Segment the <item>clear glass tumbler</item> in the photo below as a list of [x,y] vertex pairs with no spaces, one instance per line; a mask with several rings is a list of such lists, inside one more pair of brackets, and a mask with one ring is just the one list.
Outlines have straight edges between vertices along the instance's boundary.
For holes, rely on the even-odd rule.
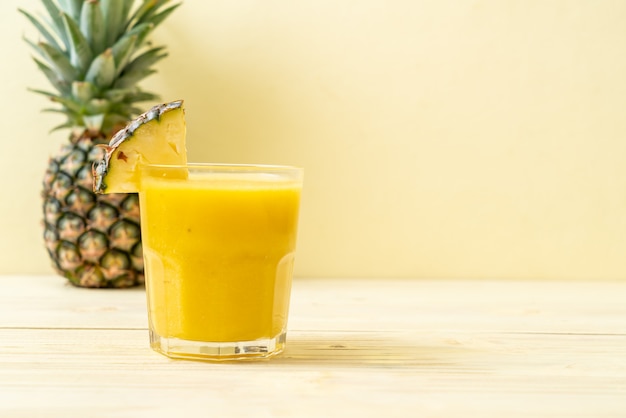
[[151,348],[170,357],[211,360],[228,360],[271,357],[284,349],[293,270],[303,170],[295,167],[281,166],[203,164],[190,164],[182,166],[148,165],[141,168],[140,208]]

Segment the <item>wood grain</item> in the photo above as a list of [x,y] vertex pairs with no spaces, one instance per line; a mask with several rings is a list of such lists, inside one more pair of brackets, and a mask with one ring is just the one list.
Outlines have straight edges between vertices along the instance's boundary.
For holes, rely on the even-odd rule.
[[145,296],[142,290],[104,291],[73,288],[54,277],[4,277],[0,278],[0,417],[167,417],[171,416],[280,417],[626,417],[626,282],[428,281],[424,280],[298,279],[294,284],[287,349],[283,355],[270,361],[220,364],[171,360],[149,350],[145,314]]

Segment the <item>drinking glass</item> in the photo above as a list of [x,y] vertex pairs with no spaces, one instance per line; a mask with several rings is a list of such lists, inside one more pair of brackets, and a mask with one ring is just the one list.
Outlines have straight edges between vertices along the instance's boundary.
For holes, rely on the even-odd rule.
[[209,360],[226,360],[264,358],[278,354],[284,349],[292,280],[303,170],[296,167],[282,166],[205,164],[182,165],[147,165],[141,168],[140,208],[151,348],[170,357]]

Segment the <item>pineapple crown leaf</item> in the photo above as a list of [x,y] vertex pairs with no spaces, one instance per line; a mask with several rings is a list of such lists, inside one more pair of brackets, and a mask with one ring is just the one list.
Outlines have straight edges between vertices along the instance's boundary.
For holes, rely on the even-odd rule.
[[138,69],[130,71],[124,71],[120,78],[118,78],[114,85],[115,88],[128,88],[136,84],[143,79],[157,72],[153,69]]
[[133,26],[143,22],[155,13],[155,11],[168,1],[166,0],[143,0],[141,6],[137,8],[131,17],[127,21],[125,30],[129,30]]
[[57,113],[65,115],[67,118],[66,122],[53,128],[53,129],[49,131],[52,132],[56,129],[56,130],[68,127],[76,126],[73,122],[72,116],[70,111],[66,109],[52,108],[45,108],[40,111],[46,113]]
[[52,100],[54,99],[52,98],[58,97],[58,95],[54,93],[39,89],[37,89],[29,88],[28,90],[34,93],[43,95],[47,97]]
[[[134,103],[148,101],[154,101],[159,100],[160,96],[150,92],[146,92],[134,87],[135,88],[123,89],[114,89],[107,92],[106,96],[112,104],[111,111],[118,109],[126,110],[124,106]],[[123,105],[115,105],[115,103],[123,103]]]
[[80,16],[82,6],[84,2],[83,0],[58,0],[62,10],[70,16],[73,20],[77,21]]
[[116,74],[115,61],[112,50],[109,48],[93,60],[90,67],[87,72],[85,79],[100,89],[106,89],[112,84]]
[[135,91],[137,92],[130,93],[126,95],[126,99],[130,102],[135,102],[154,101],[160,98],[159,97],[159,96],[155,94],[149,92],[139,91]]
[[69,50],[70,54],[70,61],[73,66],[78,69],[81,74],[84,74],[87,70],[90,63],[93,57],[93,53],[87,40],[81,31],[75,20],[72,20],[66,13],[62,13],[62,16],[71,46]]
[[40,110],[43,113],[59,113],[64,114],[69,117],[70,113],[71,112],[66,109],[54,108],[45,108]]
[[138,40],[138,35],[132,34],[134,35],[126,36],[122,37],[111,49],[114,60],[115,66],[115,76],[118,76],[125,67],[130,59],[132,55],[135,50],[135,46]]
[[112,102],[124,102],[127,95],[131,93],[138,88],[132,89],[134,88],[126,89],[117,89],[113,88],[108,90],[104,92],[104,96]]
[[[87,115],[95,115],[106,114],[110,110],[111,106],[111,102],[105,99],[94,98],[89,101],[86,106],[87,110]],[[83,116],[83,120],[87,116]]]
[[130,109],[133,113],[138,114],[139,114],[145,110],[145,109],[137,107],[131,107]]
[[134,1],[124,1],[122,4],[122,15],[124,18],[123,27],[120,28],[120,33],[124,33],[126,26],[126,21],[128,21],[130,11],[134,3]]
[[[70,123],[74,115],[81,113],[81,104],[76,102],[75,100],[70,97],[62,96],[44,90],[36,89],[29,89],[31,92],[45,96],[51,101],[55,103],[59,103],[64,107],[58,110],[67,115]],[[45,111],[50,111],[50,108]]]
[[162,59],[169,55],[164,51],[164,47],[155,47],[146,51],[135,58],[126,66],[125,70],[126,72],[139,71],[144,70],[149,68],[161,59]]
[[69,58],[59,50],[48,44],[41,41],[37,46],[39,51],[41,52],[43,56],[55,71],[61,79],[69,83],[70,82],[78,77],[78,71],[72,65]]
[[50,44],[56,49],[61,50],[61,46],[59,44],[57,40],[43,24],[36,18],[29,13],[22,9],[18,7],[18,11],[26,17],[30,21],[46,40]]
[[63,21],[61,17],[61,10],[57,6],[52,0],[42,0],[42,4],[43,3],[51,19],[50,25],[57,35],[61,40],[66,50],[70,47],[69,40],[66,35]]
[[84,122],[87,129],[92,132],[97,133],[101,126],[103,125],[104,121],[105,114],[101,113],[102,114],[98,114],[89,116],[84,116]]
[[49,132],[49,133],[53,133],[54,132],[62,129],[71,128],[75,126],[71,121],[69,121],[64,123],[63,123],[52,128]]
[[112,45],[124,31],[126,16],[122,14],[127,11],[128,8],[123,5],[128,2],[126,0],[102,0],[101,4],[107,29],[107,44]]
[[91,83],[87,81],[82,82],[80,81],[76,81],[72,83],[71,88],[72,97],[73,97],[78,101],[83,103],[88,101],[92,99],[96,91],[95,86]]
[[120,34],[123,33],[125,21],[125,17],[122,13],[128,9],[124,4],[129,2],[126,0],[101,0],[101,5],[103,12],[105,23],[107,44],[110,45],[114,44]]
[[54,95],[50,96],[51,101],[61,104],[63,107],[76,114],[80,114],[82,110],[82,105],[74,99],[70,97],[66,97]]
[[25,42],[37,53],[40,57],[45,58],[45,55],[39,46],[39,45],[31,41],[27,38],[24,36],[23,35],[22,40]]
[[155,28],[158,25],[162,22],[177,8],[182,4],[180,3],[179,3],[172,6],[153,16],[149,19],[149,22],[153,24]]
[[66,95],[70,94],[71,89],[68,84],[61,78],[59,78],[57,73],[45,64],[36,58],[34,56],[33,59],[38,67],[50,82],[58,91],[61,95]]
[[133,27],[125,36],[137,36],[137,47],[143,44],[149,34],[151,33],[155,26],[151,23],[142,23]]
[[112,113],[111,112],[106,115],[103,123],[104,125],[113,126],[119,125],[122,126],[126,125],[131,118],[132,115],[128,112],[122,114]]
[[94,55],[100,54],[106,47],[106,34],[102,10],[97,1],[93,0],[87,2],[83,7],[81,11],[80,26],[80,30],[84,35]]

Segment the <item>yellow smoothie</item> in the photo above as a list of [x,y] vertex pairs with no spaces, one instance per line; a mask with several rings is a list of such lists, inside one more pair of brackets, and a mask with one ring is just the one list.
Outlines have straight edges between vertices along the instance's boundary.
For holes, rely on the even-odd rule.
[[207,172],[168,176],[151,173],[148,169],[141,179],[140,203],[142,224],[142,235],[151,328],[162,337],[196,341],[215,342],[248,341],[273,338],[285,332],[288,311],[301,189],[300,182],[266,174],[246,173],[245,177]]

